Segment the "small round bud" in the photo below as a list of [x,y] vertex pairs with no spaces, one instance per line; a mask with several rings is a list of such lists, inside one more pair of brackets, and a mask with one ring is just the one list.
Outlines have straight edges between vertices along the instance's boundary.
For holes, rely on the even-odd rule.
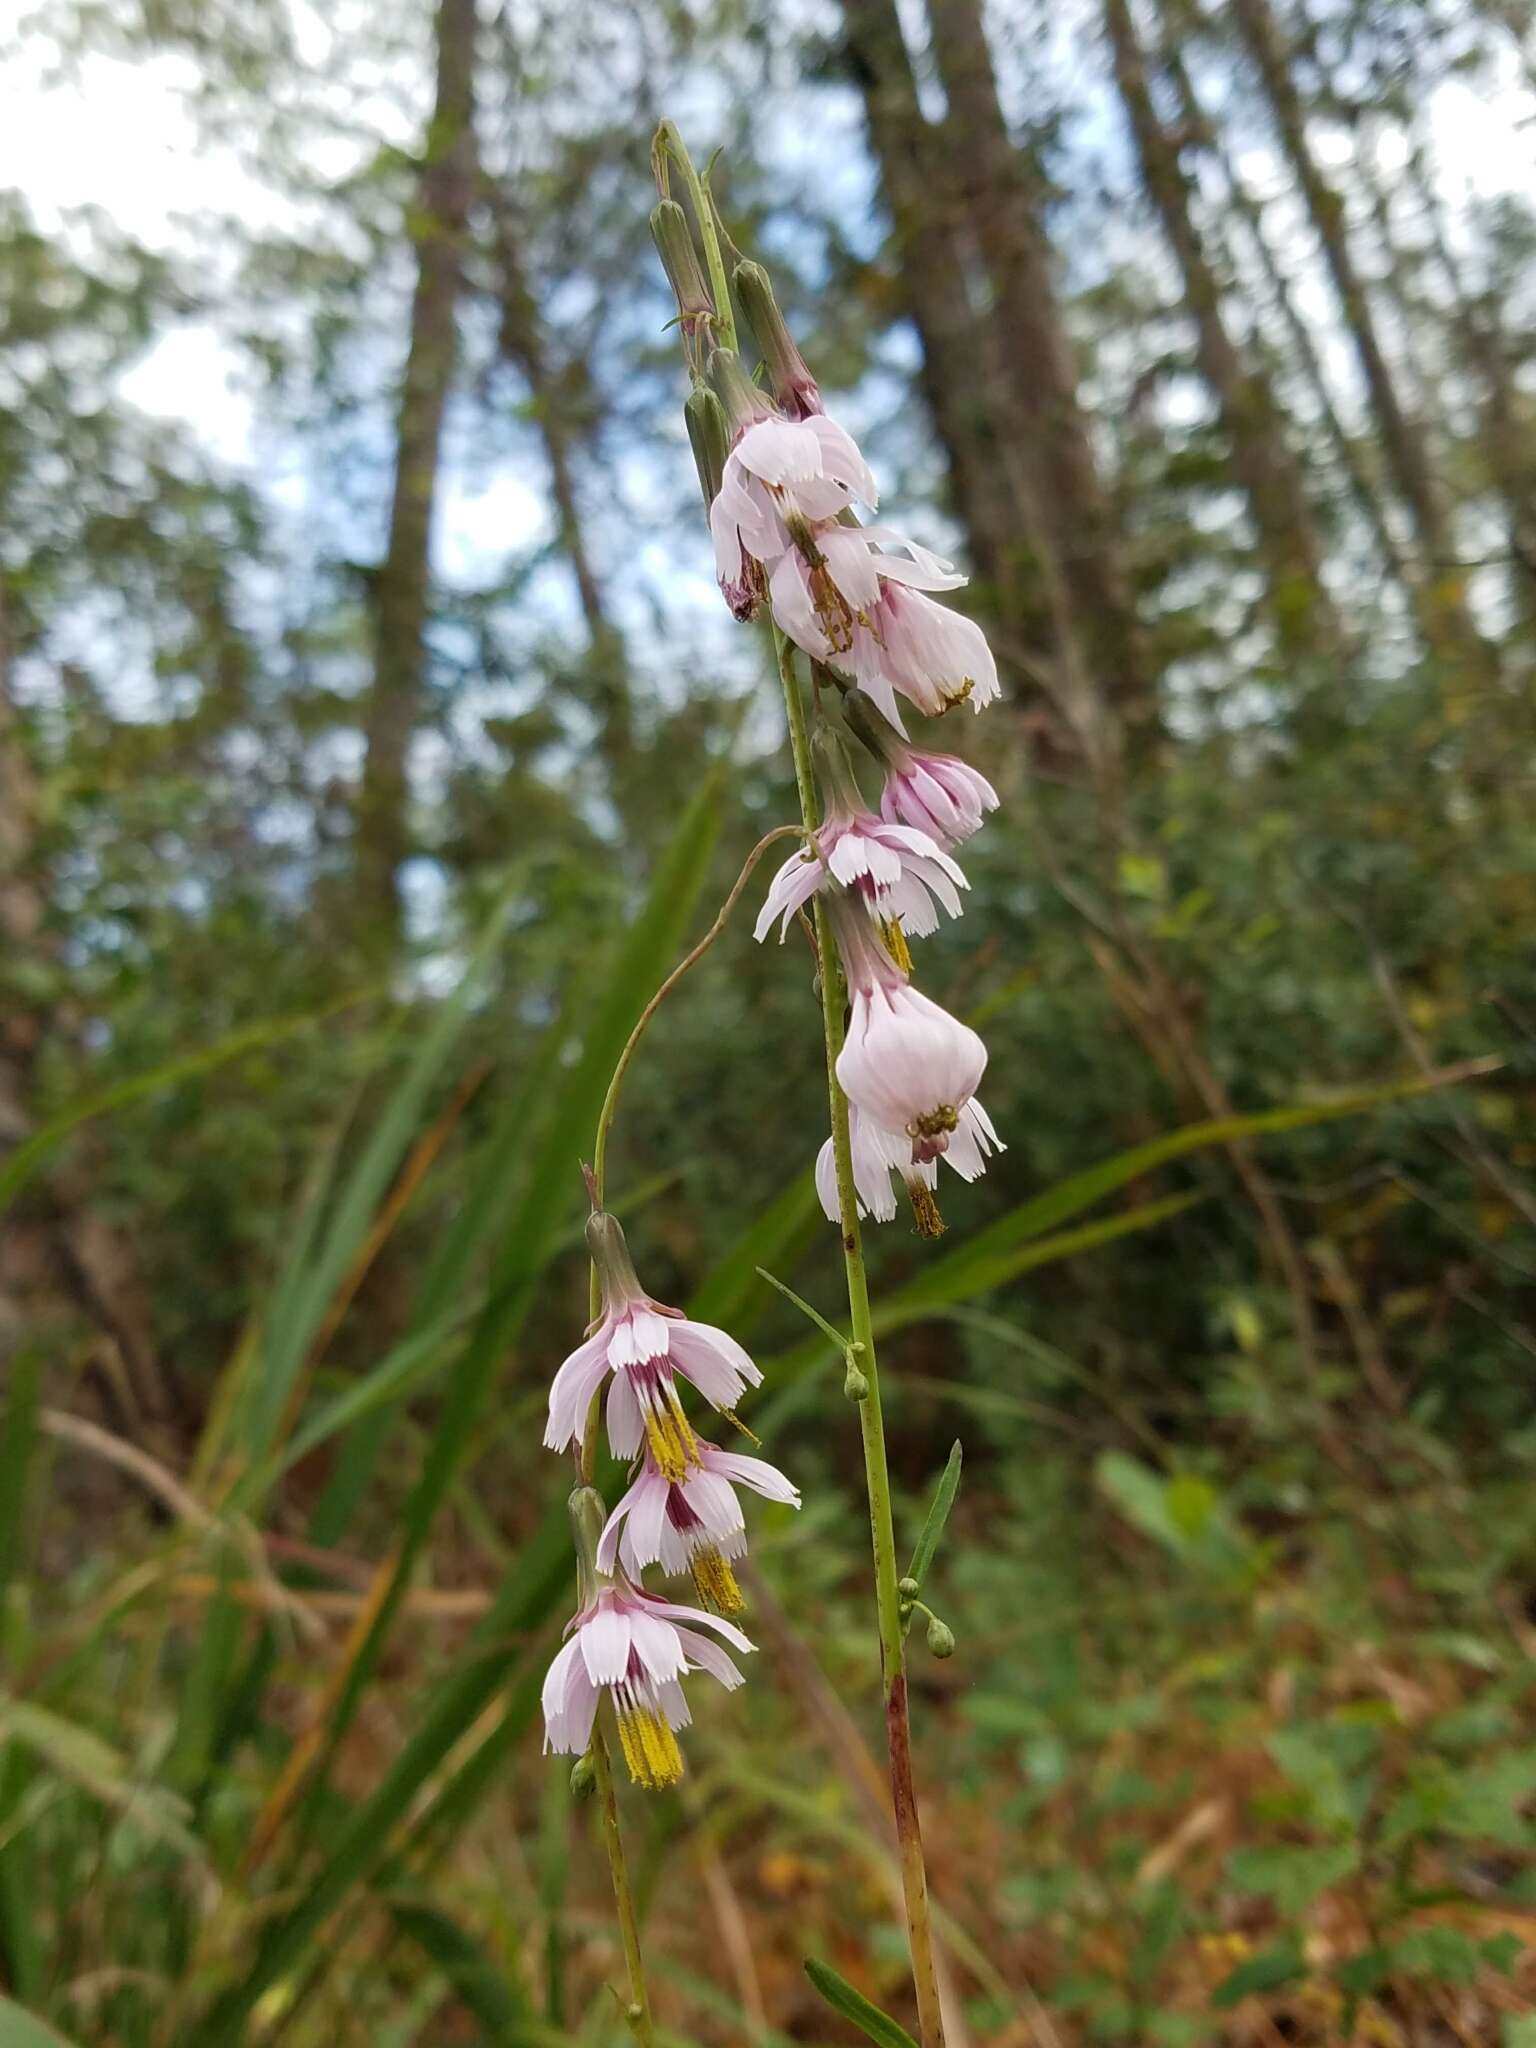
[[920,1590],[920,1583],[915,1577],[906,1576],[899,1581],[898,1590],[904,1599],[911,1600],[915,1598]]
[[589,1797],[595,1789],[596,1775],[591,1756],[584,1753],[573,1765],[570,1775],[570,1788],[573,1798],[580,1800]]
[[946,1659],[954,1653],[956,1642],[953,1632],[938,1616],[931,1616],[926,1634],[928,1649],[935,1658]]
[[637,2002],[632,2002],[625,2009],[625,2018],[632,2028],[638,2029],[644,2017],[643,2007]]
[[855,1402],[862,1402],[868,1397],[869,1387],[867,1377],[849,1357],[843,1389],[846,1398]]

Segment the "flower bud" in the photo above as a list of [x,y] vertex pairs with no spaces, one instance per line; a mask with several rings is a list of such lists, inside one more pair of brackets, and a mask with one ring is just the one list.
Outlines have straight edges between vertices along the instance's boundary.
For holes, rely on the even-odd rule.
[[582,1754],[573,1765],[570,1775],[570,1791],[574,1799],[583,1800],[592,1795],[596,1785],[595,1769],[590,1754]]
[[683,208],[674,201],[664,199],[651,211],[650,222],[652,236],[677,300],[681,326],[690,334],[715,320],[716,310],[699,266],[691,231]]
[[724,408],[732,436],[739,436],[748,426],[774,417],[773,407],[747,374],[739,356],[733,350],[715,349],[709,357],[708,377]]
[[788,417],[799,421],[824,411],[818,387],[791,336],[774,297],[768,273],[758,263],[748,261],[738,265],[731,279],[769,376],[776,399]]
[[912,1576],[902,1577],[898,1584],[898,1590],[902,1597],[908,1600],[915,1599],[920,1590],[919,1581]]
[[684,408],[687,430],[706,505],[711,505],[720,489],[730,441],[730,430],[724,409],[716,393],[707,386],[697,384],[690,393]]
[[954,1653],[956,1643],[954,1635],[950,1628],[937,1616],[930,1616],[926,1636],[927,1645],[932,1655],[938,1659],[946,1659]]
[[868,1397],[869,1389],[867,1377],[854,1361],[851,1353],[848,1357],[843,1390],[846,1398],[854,1402],[862,1402]]

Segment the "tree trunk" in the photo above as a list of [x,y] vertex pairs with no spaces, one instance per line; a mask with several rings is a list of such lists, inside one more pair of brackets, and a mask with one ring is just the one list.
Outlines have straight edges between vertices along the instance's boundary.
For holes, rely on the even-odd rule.
[[398,870],[409,849],[409,749],[426,692],[426,630],[430,593],[430,544],[444,414],[457,356],[456,322],[469,209],[475,181],[474,104],[476,0],[439,0],[436,21],[437,75],[435,108],[424,151],[409,229],[418,254],[406,367],[398,406],[396,468],[386,557],[374,580],[375,678],[366,721],[366,756],[357,825],[358,884],[367,945],[384,949],[398,940],[400,925]]
[[1193,188],[1181,161],[1178,141],[1165,131],[1158,116],[1128,0],[1105,0],[1105,22],[1117,82],[1135,140],[1145,185],[1179,265],[1187,308],[1195,325],[1198,363],[1215,397],[1230,450],[1231,468],[1246,498],[1266,570],[1271,614],[1281,649],[1297,655],[1341,648],[1344,637],[1320,577],[1321,555],[1302,478],[1288,444],[1282,413],[1261,370],[1244,360],[1227,326],[1221,286],[1210,264],[1195,218]]
[[1159,70],[1174,85],[1188,140],[1202,150],[1215,162],[1235,217],[1241,221],[1253,254],[1268,284],[1291,351],[1318,408],[1320,419],[1357,505],[1372,534],[1382,560],[1403,591],[1412,594],[1413,577],[1385,513],[1377,483],[1366,466],[1359,446],[1343,423],[1311,330],[1296,307],[1290,280],[1282,268],[1264,220],[1262,207],[1243,179],[1198,96],[1191,75],[1171,35],[1158,51]]
[[987,316],[1025,438],[1021,447],[1038,501],[1047,508],[1062,578],[1097,689],[1128,724],[1149,726],[1155,718],[1155,680],[1123,564],[1116,512],[1098,471],[1086,421],[1078,399],[1076,363],[1056,292],[1054,257],[1041,221],[1041,197],[1027,160],[1012,144],[1000,102],[979,0],[928,0],[933,46],[950,111],[942,135],[954,210],[952,232],[973,241],[993,294]]
[[1429,644],[1487,666],[1492,653],[1467,616],[1450,529],[1422,435],[1402,404],[1378,331],[1368,292],[1349,248],[1343,201],[1323,173],[1311,149],[1303,104],[1292,74],[1289,51],[1267,0],[1231,0],[1231,15],[1262,82],[1284,151],[1302,193],[1359,362],[1390,477],[1412,520],[1420,551],[1419,615]]

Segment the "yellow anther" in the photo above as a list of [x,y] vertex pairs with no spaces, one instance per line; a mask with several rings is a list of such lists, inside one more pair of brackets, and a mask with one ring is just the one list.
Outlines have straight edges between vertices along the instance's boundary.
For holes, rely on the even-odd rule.
[[672,1483],[679,1483],[685,1478],[689,1465],[701,1464],[696,1436],[682,1411],[674,1387],[666,1390],[667,1407],[660,1412],[647,1408],[645,1415],[645,1428],[654,1463],[663,1476]]
[[621,1746],[632,1780],[646,1789],[659,1789],[677,1782],[683,1774],[682,1755],[671,1727],[656,1709],[646,1706],[619,1710],[617,1719]]
[[914,1178],[906,1183],[917,1232],[924,1237],[937,1238],[943,1234],[946,1227],[941,1215],[934,1192],[924,1181]]
[[707,1607],[717,1614],[727,1616],[743,1612],[745,1603],[732,1568],[718,1548],[710,1546],[696,1552],[691,1560],[690,1568],[699,1596]]
[[900,918],[882,919],[879,926],[881,938],[887,951],[898,967],[905,973],[910,973],[913,965],[912,959]]

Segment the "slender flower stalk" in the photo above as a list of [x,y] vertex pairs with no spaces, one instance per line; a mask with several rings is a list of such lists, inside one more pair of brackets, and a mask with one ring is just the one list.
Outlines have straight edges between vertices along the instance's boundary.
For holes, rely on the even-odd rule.
[[[893,1805],[922,2048],[944,2048],[944,2032],[912,1756],[903,1623],[877,1358],[862,1245],[849,1125],[849,1102],[838,1081],[837,1065],[843,1046],[843,986],[826,900],[817,896],[815,910],[833,1156],[854,1357],[866,1388],[858,1405],[871,1525],[882,1682]],[[819,823],[806,719],[790,641],[776,630],[775,645],[788,722],[803,823],[813,833]]]

